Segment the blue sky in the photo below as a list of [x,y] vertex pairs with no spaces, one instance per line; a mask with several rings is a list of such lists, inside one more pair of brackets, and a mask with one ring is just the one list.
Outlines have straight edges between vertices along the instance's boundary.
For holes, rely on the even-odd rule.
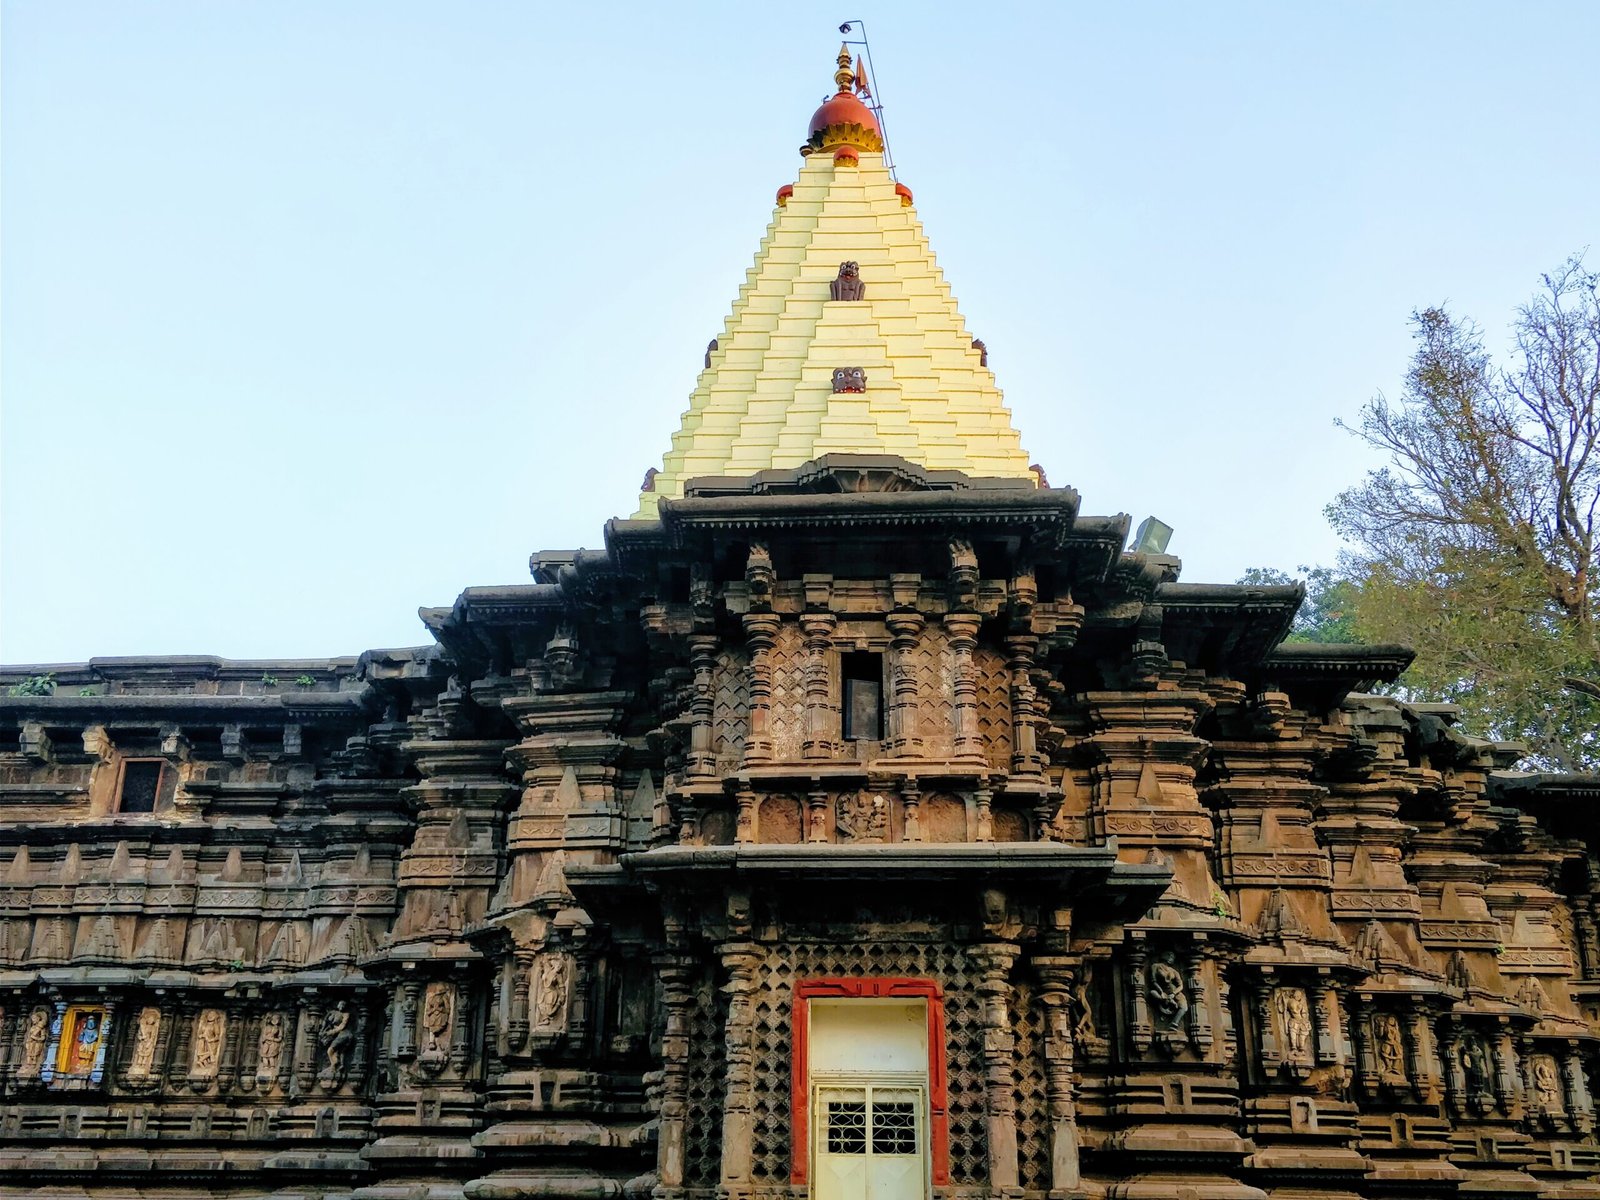
[[4,2],[0,180],[0,658],[19,663],[141,653],[323,656],[426,641],[415,607],[450,603],[464,586],[523,581],[530,551],[600,545],[604,520],[629,513],[644,469],[658,463],[771,213],[774,189],[793,179],[808,115],[829,88],[841,19],[866,19],[895,157],[970,327],[982,338],[1029,452],[1091,512],[1162,516],[1190,581],[1232,581],[1244,568],[1331,561],[1338,548],[1321,508],[1374,461],[1332,423],[1403,377],[1412,308],[1444,301],[1481,322],[1495,347],[1543,271],[1600,238],[1600,109],[1593,72],[1600,3],[1170,4],[543,6],[524,2]]

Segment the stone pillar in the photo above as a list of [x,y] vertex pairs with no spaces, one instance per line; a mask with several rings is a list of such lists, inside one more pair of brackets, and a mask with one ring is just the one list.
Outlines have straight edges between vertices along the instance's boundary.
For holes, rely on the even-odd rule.
[[953,702],[954,748],[956,757],[983,758],[984,749],[977,722],[977,682],[973,658],[981,618],[977,613],[951,612],[944,619],[953,656]]
[[886,616],[886,624],[891,634],[891,695],[888,709],[891,752],[898,755],[917,755],[923,746],[915,664],[913,660],[925,622],[923,614],[913,609],[897,609]]
[[773,754],[770,724],[772,682],[770,654],[782,621],[777,614],[769,612],[749,612],[743,618],[748,655],[747,674],[749,693],[748,729],[744,750],[744,763],[749,764],[770,762]]
[[216,1079],[219,1093],[226,1095],[231,1089],[237,1074],[242,1032],[248,1023],[244,1014],[238,1010],[225,1008],[227,1023],[223,1047]]
[[1594,1129],[1593,1101],[1589,1093],[1577,1045],[1573,1043],[1561,1060],[1568,1111],[1572,1118],[1575,1128],[1581,1134],[1586,1135]]
[[669,1197],[684,1186],[686,1126],[689,1047],[689,1010],[693,995],[694,968],[692,959],[668,954],[657,957],[656,963],[663,990],[664,1026],[662,1041],[662,1074],[657,1168],[659,1186]]
[[726,986],[729,1002],[726,1031],[725,1088],[722,1139],[721,1184],[718,1197],[734,1198],[746,1194],[750,1187],[753,1143],[755,1052],[753,995],[760,952],[755,944],[740,942],[725,945],[721,956],[730,980]]
[[1149,1050],[1153,1035],[1153,1030],[1146,992],[1146,968],[1148,960],[1148,945],[1141,939],[1135,939],[1128,945],[1125,966],[1132,1011],[1131,1038],[1135,1053],[1144,1054]]
[[830,758],[837,735],[836,713],[830,701],[832,635],[837,619],[832,612],[807,612],[800,617],[800,624],[804,633],[807,657],[805,677],[805,734],[802,752],[807,759]]
[[296,1095],[305,1095],[312,1090],[318,1075],[318,1034],[323,1013],[320,999],[313,994],[299,1011],[295,1043],[294,1087]]
[[716,760],[712,725],[715,705],[713,678],[717,640],[714,635],[696,634],[689,639],[691,669],[693,674],[693,686],[690,712],[692,721],[689,752],[686,761],[687,771],[690,776],[706,777],[715,775]]
[[1044,761],[1037,749],[1035,703],[1035,691],[1030,677],[1038,647],[1038,637],[1013,635],[1006,638],[1013,730],[1012,771],[1020,775],[1041,775],[1044,768]]
[[1008,943],[992,943],[975,948],[974,955],[983,970],[977,988],[983,1000],[982,1022],[986,1079],[987,1116],[986,1125],[989,1159],[989,1187],[995,1191],[1018,1187],[1018,1143],[1015,1119],[1014,1064],[1015,1035],[1012,1031],[1010,970],[1018,952],[1016,946]]
[[1044,1009],[1044,1047],[1046,1096],[1050,1127],[1051,1167],[1051,1193],[1065,1193],[1077,1189],[1081,1181],[1079,1144],[1073,1086],[1074,1062],[1071,1010],[1073,971],[1065,958],[1040,956],[1033,961],[1041,982],[1037,999]]
[[508,961],[507,968],[510,973],[510,1000],[507,1021],[507,1046],[514,1052],[521,1052],[526,1046],[530,1027],[529,1014],[529,996],[534,957],[530,949],[519,946]]

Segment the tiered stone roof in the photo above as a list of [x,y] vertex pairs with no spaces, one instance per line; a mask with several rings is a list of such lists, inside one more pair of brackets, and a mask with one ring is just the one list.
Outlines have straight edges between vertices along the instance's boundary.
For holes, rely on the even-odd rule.
[[[653,485],[641,497],[639,517],[654,516],[657,499],[680,497],[686,481],[701,476],[740,476],[771,468],[793,468],[830,452],[893,453],[925,467],[993,477],[1032,478],[1030,464],[992,374],[972,340],[919,222],[910,191],[890,175],[870,110],[849,95],[850,73],[842,54],[839,94],[817,111],[797,182],[780,190],[777,209]],[[864,299],[832,299],[830,290],[843,262],[858,262]],[[834,392],[833,373],[840,367],[864,369],[867,387],[860,392]]]

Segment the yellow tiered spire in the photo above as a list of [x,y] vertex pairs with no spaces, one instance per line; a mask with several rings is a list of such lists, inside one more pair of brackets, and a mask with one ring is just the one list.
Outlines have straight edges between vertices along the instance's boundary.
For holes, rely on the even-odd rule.
[[[910,190],[895,182],[884,163],[881,136],[872,112],[851,94],[852,77],[840,54],[839,92],[814,115],[798,181],[780,191],[776,212],[660,470],[641,499],[638,517],[654,517],[658,498],[679,498],[687,480],[702,476],[745,476],[769,468],[792,468],[831,452],[896,454],[927,468],[960,470],[971,475],[1034,478],[995,381],[959,314],[912,206]],[[863,299],[833,299],[855,289],[833,287],[844,263],[858,263]],[[865,390],[835,390],[836,369],[864,371]]]

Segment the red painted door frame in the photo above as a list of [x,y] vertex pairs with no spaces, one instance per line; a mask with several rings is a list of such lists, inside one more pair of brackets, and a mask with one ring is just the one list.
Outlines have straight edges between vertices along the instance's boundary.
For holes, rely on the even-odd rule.
[[910,978],[824,978],[798,981],[794,987],[793,1007],[791,1123],[791,1184],[804,1185],[809,1181],[809,1096],[808,1092],[809,1010],[812,998],[921,998],[926,1001],[928,1060],[929,1139],[933,1185],[943,1186],[949,1183],[948,1126],[944,1007],[941,987],[933,980]]

